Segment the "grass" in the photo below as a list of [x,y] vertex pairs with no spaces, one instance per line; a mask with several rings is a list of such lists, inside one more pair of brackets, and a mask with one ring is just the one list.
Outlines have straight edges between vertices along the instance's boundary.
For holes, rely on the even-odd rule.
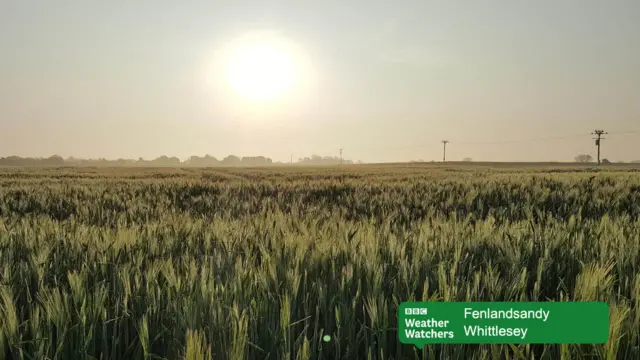
[[[120,168],[8,169],[0,170],[0,359],[503,359],[632,359],[640,356],[640,172],[633,169],[492,168],[393,166],[347,166],[340,168],[167,169]],[[420,349],[397,342],[397,305],[404,301],[428,301],[607,301],[611,310],[610,341],[603,345],[441,345]],[[331,342],[321,341],[329,333]]]

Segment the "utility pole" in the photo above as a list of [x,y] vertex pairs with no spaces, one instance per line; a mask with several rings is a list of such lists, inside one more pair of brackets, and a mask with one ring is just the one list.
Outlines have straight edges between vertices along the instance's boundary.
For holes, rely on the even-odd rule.
[[290,158],[290,163],[292,166],[292,159],[293,155],[291,153]]
[[448,140],[444,140],[442,141],[443,145],[443,162],[447,161],[446,160],[446,146],[449,141]]
[[597,136],[597,138],[594,138],[595,142],[595,144],[597,147],[597,159],[598,167],[600,164],[600,150],[601,140],[606,139],[601,137],[603,134],[607,134],[607,133],[600,129],[596,129],[592,134]]
[[342,153],[343,155],[343,150],[341,147],[340,152],[340,163],[342,166],[343,162],[343,160]]

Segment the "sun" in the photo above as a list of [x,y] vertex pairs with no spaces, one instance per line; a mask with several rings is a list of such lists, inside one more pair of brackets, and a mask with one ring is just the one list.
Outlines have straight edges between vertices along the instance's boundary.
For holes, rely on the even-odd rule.
[[288,116],[300,118],[290,114],[302,114],[318,104],[321,92],[320,70],[313,55],[313,45],[291,37],[279,31],[264,29],[255,29],[225,39],[219,38],[213,43],[203,44],[202,62],[194,73],[194,80],[202,86],[204,106],[218,114],[227,113],[237,121],[241,118],[246,119],[265,121],[276,118],[280,121]]
[[248,100],[261,102],[272,100],[279,97],[292,88],[296,79],[295,65],[293,57],[284,46],[280,46],[277,42],[261,39],[248,41],[238,44],[230,50],[226,65],[225,75],[227,83],[236,94]]

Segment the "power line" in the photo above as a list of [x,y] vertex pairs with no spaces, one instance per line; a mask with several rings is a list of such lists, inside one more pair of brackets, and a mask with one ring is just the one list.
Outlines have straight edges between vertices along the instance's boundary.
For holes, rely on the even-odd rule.
[[608,135],[635,135],[640,134],[640,131],[629,131],[627,132],[618,132],[608,133]]
[[[493,141],[466,141],[468,142],[460,141],[461,142],[456,141],[456,144],[467,145],[491,145],[512,144],[532,142],[538,142],[554,140],[563,140],[577,138],[583,138],[590,135],[589,133],[580,133],[582,134],[567,135],[561,136],[547,137],[528,139],[511,140]],[[377,147],[373,149],[391,150],[396,149],[406,149],[423,148],[433,146],[426,144],[422,144],[418,145],[408,146],[383,148]],[[636,131],[628,131],[608,133],[608,135],[633,135],[640,134],[640,130]]]
[[[579,134],[575,134],[559,136],[535,138],[529,139],[519,139],[495,141],[456,141],[455,144],[466,145],[494,145],[513,144],[524,143],[539,142],[570,139],[581,138],[591,135],[591,133],[581,133]],[[369,150],[379,151],[420,149],[423,148],[432,147],[433,143],[428,144],[424,144],[404,146],[389,146],[383,147],[377,146],[369,148],[361,148],[356,150],[364,151]],[[608,136],[625,135],[640,135],[640,130],[630,130],[628,131],[622,131],[607,133]],[[448,140],[442,140],[444,147],[443,161],[446,161],[446,144],[451,142]],[[343,162],[343,149],[340,149],[341,164]]]
[[588,136],[589,134],[582,133],[584,134],[569,135],[563,136],[550,137],[529,139],[511,140],[480,142],[461,142],[458,144],[473,145],[482,145],[507,144],[520,143],[533,142],[537,142],[553,140],[563,140]]

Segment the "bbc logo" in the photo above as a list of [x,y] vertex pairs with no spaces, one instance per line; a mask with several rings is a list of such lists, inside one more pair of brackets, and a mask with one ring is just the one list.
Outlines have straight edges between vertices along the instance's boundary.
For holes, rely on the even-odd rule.
[[405,315],[427,315],[427,308],[405,308]]

